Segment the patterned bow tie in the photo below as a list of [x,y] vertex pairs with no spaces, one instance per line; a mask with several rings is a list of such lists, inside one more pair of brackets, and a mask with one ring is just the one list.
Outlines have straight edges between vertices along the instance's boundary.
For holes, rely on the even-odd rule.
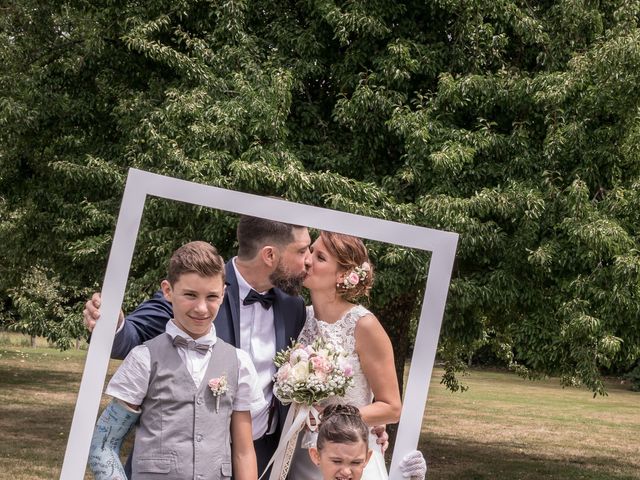
[[188,340],[178,335],[174,336],[173,345],[177,347],[182,347],[188,350],[193,350],[201,354],[201,355],[205,355],[210,349],[210,345],[202,344],[196,342],[192,340]]
[[264,294],[260,294],[254,290],[252,288],[249,293],[245,298],[243,302],[244,305],[250,305],[259,302],[264,309],[268,309],[272,306],[275,299],[275,294],[272,288]]

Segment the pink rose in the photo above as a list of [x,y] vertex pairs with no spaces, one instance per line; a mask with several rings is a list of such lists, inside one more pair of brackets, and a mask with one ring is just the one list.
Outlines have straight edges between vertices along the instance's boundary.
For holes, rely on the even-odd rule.
[[319,372],[323,374],[326,374],[330,372],[332,368],[330,364],[325,357],[319,356],[315,356],[310,358],[314,370],[317,374]]
[[343,359],[339,359],[339,368],[343,370],[345,377],[351,377],[353,374],[353,368],[351,364],[347,361]]
[[358,274],[355,272],[351,272],[348,277],[348,282],[353,285],[357,285],[358,284],[360,280]]
[[289,373],[291,368],[289,363],[286,363],[278,370],[277,375],[277,380],[282,382],[287,380],[289,376]]
[[228,388],[227,382],[226,375],[221,375],[223,376],[217,378],[213,378],[209,380],[208,385],[215,396],[224,395],[227,391],[227,386]]

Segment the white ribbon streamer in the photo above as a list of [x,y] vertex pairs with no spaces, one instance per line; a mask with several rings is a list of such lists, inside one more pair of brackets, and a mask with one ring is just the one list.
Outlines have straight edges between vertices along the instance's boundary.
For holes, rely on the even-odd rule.
[[[262,474],[258,480],[262,480],[261,479],[272,464],[274,464],[268,480],[285,480],[288,473],[293,453],[296,446],[298,435],[305,425],[312,431],[317,430],[319,423],[319,412],[315,407],[301,404],[294,402],[289,410],[283,426],[283,431],[277,448]],[[310,422],[313,417],[314,423]]]

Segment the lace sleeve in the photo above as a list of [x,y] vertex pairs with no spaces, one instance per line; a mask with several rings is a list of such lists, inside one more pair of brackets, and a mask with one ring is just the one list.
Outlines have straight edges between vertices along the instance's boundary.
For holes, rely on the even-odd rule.
[[311,343],[318,337],[319,333],[317,322],[313,315],[313,311],[311,307],[307,307],[307,314],[305,323],[298,337],[298,341],[306,345]]

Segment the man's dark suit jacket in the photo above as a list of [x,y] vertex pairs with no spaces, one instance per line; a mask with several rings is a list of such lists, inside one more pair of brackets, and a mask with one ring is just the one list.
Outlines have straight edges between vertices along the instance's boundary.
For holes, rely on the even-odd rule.
[[[151,299],[144,302],[126,317],[123,329],[116,334],[111,354],[112,358],[123,359],[131,349],[164,332],[166,324],[173,316],[172,305],[164,299],[161,291],[157,291]],[[290,296],[278,289],[274,289],[276,297],[273,306],[276,340],[276,351],[280,351],[290,345],[292,339],[297,339],[306,319],[305,306],[302,298]],[[239,289],[234,267],[231,259],[226,265],[226,290],[224,299],[214,323],[217,337],[240,349],[239,326],[240,308]],[[274,451],[287,414],[287,408],[276,401],[278,412],[278,427],[266,450],[256,441],[256,450],[259,466],[265,465]]]

